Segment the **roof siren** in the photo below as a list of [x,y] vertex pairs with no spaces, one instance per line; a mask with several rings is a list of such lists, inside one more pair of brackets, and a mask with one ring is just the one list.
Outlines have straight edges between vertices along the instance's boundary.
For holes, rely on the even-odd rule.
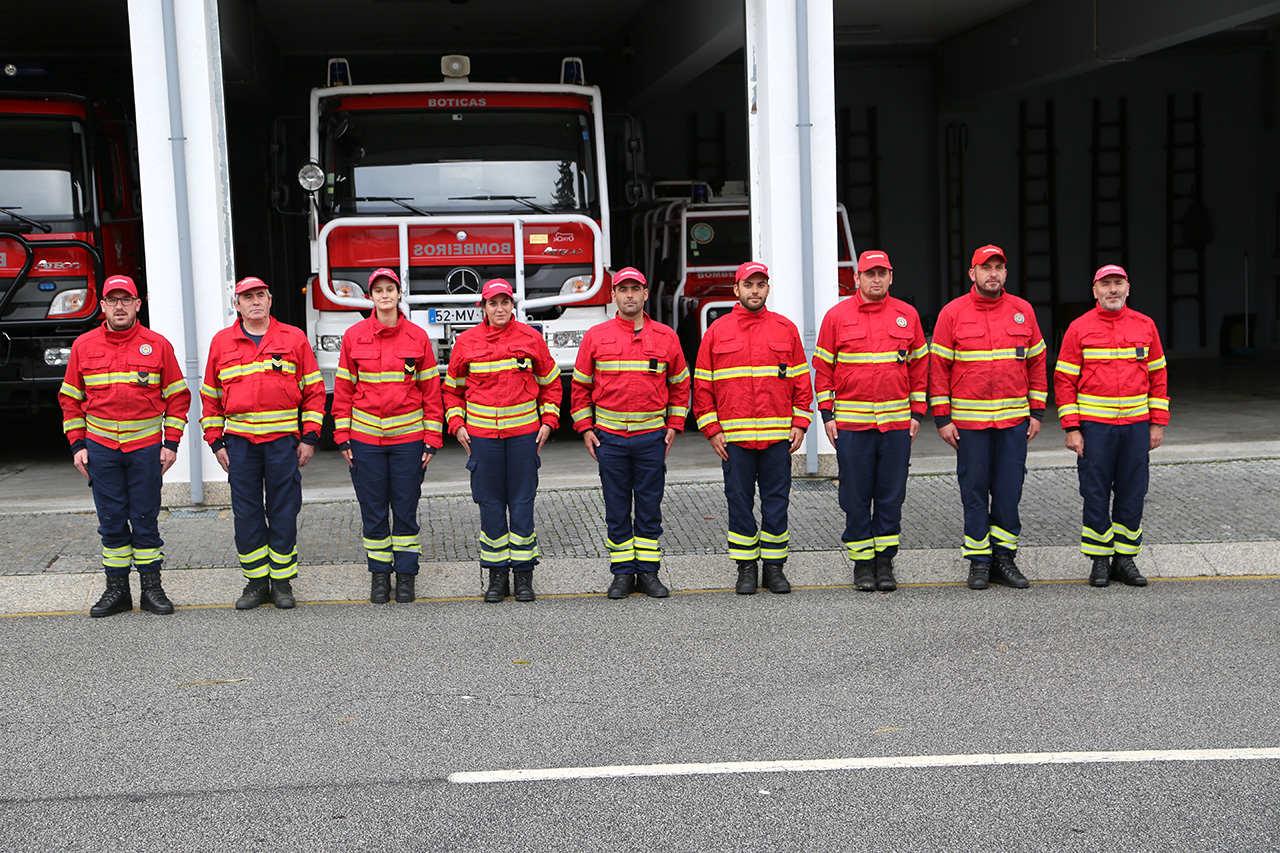
[[562,61],[560,76],[560,80],[561,84],[570,85],[585,85],[585,76],[583,60],[579,57],[564,57]]
[[441,60],[441,72],[446,81],[452,81],[467,82],[470,71],[470,62],[469,57],[462,55],[444,55]]
[[349,63],[345,58],[330,58],[328,61],[328,87],[334,87],[347,86],[352,85]]

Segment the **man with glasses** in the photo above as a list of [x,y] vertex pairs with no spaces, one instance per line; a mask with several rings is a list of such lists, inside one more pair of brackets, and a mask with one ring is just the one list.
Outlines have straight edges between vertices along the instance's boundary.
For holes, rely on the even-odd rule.
[[104,281],[101,303],[105,324],[80,336],[73,344],[59,398],[64,417],[63,428],[73,451],[73,465],[90,481],[99,521],[106,590],[90,611],[90,617],[105,617],[134,608],[128,578],[131,564],[140,576],[140,608],[159,614],[172,614],[175,608],[161,586],[162,544],[157,524],[163,473],[174,464],[192,399],[172,347],[163,336],[142,326],[136,318],[141,304],[133,279],[119,274]]

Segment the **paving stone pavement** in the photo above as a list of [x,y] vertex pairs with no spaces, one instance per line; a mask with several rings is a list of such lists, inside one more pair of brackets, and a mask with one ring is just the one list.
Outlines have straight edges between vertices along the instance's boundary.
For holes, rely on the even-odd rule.
[[[1153,464],[1144,525],[1146,544],[1280,541],[1280,459]],[[0,575],[49,575],[99,572],[100,546],[92,512],[15,515],[0,518]],[[546,490],[539,493],[536,515],[541,551],[546,559],[605,559],[603,505],[599,488]],[[720,483],[669,483],[665,495],[663,548],[667,555],[723,554],[727,506]],[[1081,507],[1073,468],[1033,469],[1027,476],[1022,504],[1023,546],[1076,546],[1079,536]],[[167,510],[160,520],[167,569],[234,567],[237,563],[229,508]],[[953,474],[925,474],[910,476],[904,508],[902,543],[904,549],[958,549],[961,536],[961,503]],[[302,565],[363,564],[359,505],[350,501],[305,504],[299,518],[299,555]],[[479,516],[469,495],[424,497],[419,508],[424,563],[475,561]],[[834,480],[794,480],[790,511],[791,549],[796,552],[839,552],[843,521]]]

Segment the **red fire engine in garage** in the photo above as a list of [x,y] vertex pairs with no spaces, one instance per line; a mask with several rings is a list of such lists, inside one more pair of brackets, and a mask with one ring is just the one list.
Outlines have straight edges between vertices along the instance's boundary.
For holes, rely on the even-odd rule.
[[0,92],[0,407],[32,410],[56,406],[56,398],[74,338],[100,323],[98,289],[107,276],[121,273],[133,277],[141,287],[142,252],[135,133],[120,111],[77,95],[24,92]]
[[330,86],[311,91],[309,162],[299,171],[299,182],[309,194],[312,275],[308,286],[307,325],[327,387],[331,390],[343,333],[372,306],[364,291],[369,274],[378,267],[397,269],[403,281],[406,313],[429,333],[443,364],[458,333],[482,320],[477,293],[485,280],[504,277],[513,284],[519,318],[540,330],[558,364],[569,375],[585,330],[605,319],[609,296],[609,204],[604,169],[603,113],[599,88],[583,85],[581,60],[565,59],[559,84],[470,82],[467,57],[447,55],[442,61],[443,83],[352,85],[346,60],[330,60]]
[[[740,185],[727,184],[725,189],[736,194],[715,195],[706,183],[680,181],[654,183],[655,204],[641,214],[644,256],[651,285],[651,311],[656,318],[676,328],[687,357],[695,356],[703,334],[710,323],[729,312],[737,301],[733,295],[734,274],[740,262],[752,257],[749,202]],[[837,205],[837,260],[834,268],[841,300],[855,292],[856,252],[847,213],[842,203]],[[678,197],[661,198],[672,191],[683,193]]]

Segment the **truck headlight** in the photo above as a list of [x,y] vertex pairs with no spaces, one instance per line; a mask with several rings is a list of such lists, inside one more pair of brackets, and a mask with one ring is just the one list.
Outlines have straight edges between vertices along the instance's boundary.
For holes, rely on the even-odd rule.
[[318,338],[318,347],[321,351],[330,352],[340,352],[341,346],[342,336],[336,335],[320,335]]
[[309,192],[314,192],[320,189],[324,186],[326,177],[324,171],[315,163],[307,163],[299,169],[298,178],[300,186],[305,190]]
[[68,365],[71,347],[52,347],[44,350],[43,356],[45,364],[49,366],[64,366]]
[[546,332],[544,336],[548,344],[549,348],[559,349],[578,348],[582,343],[585,334],[585,330],[568,330],[564,331]]
[[365,298],[366,294],[362,287],[358,283],[347,280],[339,280],[335,279],[331,281],[331,286],[333,290],[338,296],[346,298]]
[[590,290],[592,283],[592,276],[589,274],[585,275],[572,276],[565,281],[559,294],[563,295],[576,294],[585,293]]
[[71,315],[80,312],[85,306],[87,299],[87,289],[74,289],[63,291],[57,294],[52,301],[47,313],[48,317]]

